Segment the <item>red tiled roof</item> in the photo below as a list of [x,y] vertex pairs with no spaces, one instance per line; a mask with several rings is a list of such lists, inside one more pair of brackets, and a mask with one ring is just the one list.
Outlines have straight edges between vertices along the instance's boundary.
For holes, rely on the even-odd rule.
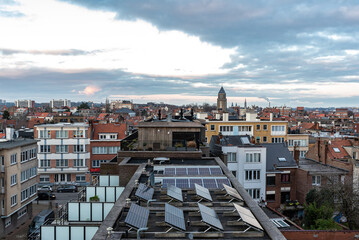
[[118,133],[118,139],[122,139],[126,137],[125,133],[126,131],[126,124],[124,123],[120,124],[116,123],[107,123],[105,124],[95,123],[92,125],[93,129],[93,139],[99,139],[99,133]]
[[0,133],[0,139],[5,139],[6,138],[6,134],[4,133]]
[[[328,156],[332,158],[337,159],[349,158],[350,156],[344,148],[344,146],[352,146],[352,143],[348,140],[332,140],[330,145],[329,143],[328,146]],[[333,149],[336,148],[340,151],[337,152]]]

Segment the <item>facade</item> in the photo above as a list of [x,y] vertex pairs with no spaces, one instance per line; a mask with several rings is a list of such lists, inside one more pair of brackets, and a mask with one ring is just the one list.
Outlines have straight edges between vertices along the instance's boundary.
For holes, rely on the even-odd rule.
[[35,101],[31,100],[15,100],[15,106],[19,108],[34,108],[35,106]]
[[227,110],[227,102],[226,93],[223,87],[222,86],[219,92],[218,91],[217,106],[217,110],[219,111],[226,112]]
[[255,118],[248,117],[252,113],[247,113],[246,121],[230,121],[223,119],[226,121],[215,120],[217,121],[206,121],[206,138],[208,143],[212,136],[220,133],[227,136],[234,135],[249,135],[250,137],[254,137],[255,142],[262,143],[284,143],[287,139],[287,121],[260,121]]
[[127,100],[112,100],[110,104],[110,108],[111,110],[115,109],[119,109],[124,108],[133,109],[134,107],[132,102]]
[[38,140],[38,148],[39,184],[58,184],[71,183],[75,182],[82,185],[87,184],[90,180],[89,168],[90,166],[90,154],[89,149],[90,145],[89,132],[89,125],[85,123],[59,123],[55,124],[47,124],[35,126],[34,133],[34,137]]
[[57,99],[59,100],[52,99],[50,102],[50,107],[53,108],[61,108],[66,106],[70,108],[71,106],[71,101],[66,99]]
[[1,168],[0,175],[0,207],[1,211],[0,226],[0,237],[3,237],[14,230],[29,219],[32,215],[32,203],[37,197],[37,183],[36,179],[37,173],[37,144],[35,140],[31,139],[16,139],[9,141],[0,143],[0,164]]
[[126,128],[126,124],[124,123],[121,124],[117,123],[108,123],[104,124],[98,123],[93,123],[91,126],[90,154],[91,159],[91,166],[90,171],[93,177],[99,175],[101,163],[108,162],[117,156],[117,153],[120,148],[122,139],[125,138]]
[[289,151],[293,154],[294,154],[294,148],[299,151],[299,157],[301,158],[305,158],[305,154],[308,152],[309,148],[309,134],[288,134],[287,137],[287,142]]

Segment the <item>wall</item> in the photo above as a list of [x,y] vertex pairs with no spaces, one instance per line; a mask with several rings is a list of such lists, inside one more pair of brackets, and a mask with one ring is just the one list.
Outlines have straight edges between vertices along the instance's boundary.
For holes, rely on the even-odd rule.
[[321,230],[323,231],[307,230],[302,231],[298,230],[299,231],[293,230],[289,230],[287,231],[281,231],[282,234],[289,240],[312,240],[310,239],[317,240],[349,240],[358,239],[359,237],[359,231],[329,231]]

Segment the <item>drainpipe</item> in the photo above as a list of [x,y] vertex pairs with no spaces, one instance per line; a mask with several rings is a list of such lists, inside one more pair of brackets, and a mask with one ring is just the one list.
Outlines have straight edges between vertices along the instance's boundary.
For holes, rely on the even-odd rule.
[[146,226],[145,228],[141,228],[137,230],[137,239],[140,239],[140,233],[143,231],[147,231],[148,229]]
[[151,202],[155,202],[157,200],[153,199],[151,199],[147,201],[147,207],[149,207],[150,203]]

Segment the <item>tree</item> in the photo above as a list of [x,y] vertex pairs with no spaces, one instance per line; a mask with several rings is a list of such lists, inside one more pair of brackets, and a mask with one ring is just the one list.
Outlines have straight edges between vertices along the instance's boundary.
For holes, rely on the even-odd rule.
[[87,102],[82,102],[78,108],[78,110],[83,109],[90,109],[90,108]]
[[9,119],[10,117],[10,115],[8,111],[6,109],[3,113],[3,119]]
[[334,212],[333,210],[327,202],[320,206],[317,206],[316,202],[314,202],[307,205],[305,205],[305,209],[303,222],[306,229],[319,230],[327,230],[336,229],[337,227],[332,217]]

